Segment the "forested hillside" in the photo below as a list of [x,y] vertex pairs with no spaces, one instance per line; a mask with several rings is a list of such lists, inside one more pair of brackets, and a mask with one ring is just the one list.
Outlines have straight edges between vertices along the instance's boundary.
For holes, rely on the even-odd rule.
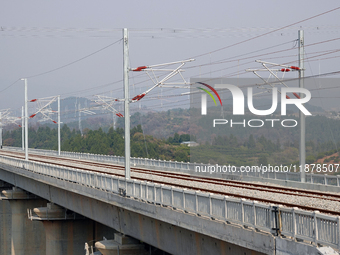
[[[85,129],[82,136],[79,131],[71,130],[67,125],[63,125],[61,132],[62,151],[69,151],[80,152],[124,156],[124,130],[120,128],[116,130],[110,128],[107,133],[102,131],[102,129],[94,130]],[[149,135],[144,135],[140,125],[131,129],[131,156],[136,157],[145,157],[150,158],[183,161],[189,161],[190,148],[185,145],[180,145],[180,142],[189,140],[191,138],[187,135],[180,135],[176,134],[173,138],[171,137],[167,140],[157,139]],[[49,127],[39,127],[36,131],[33,127],[29,129],[29,147],[43,149],[57,149],[57,130]],[[10,146],[21,147],[21,129],[17,129],[3,132],[3,145]]]
[[[132,116],[131,143],[131,156],[136,157],[142,157],[181,161],[241,165],[255,165],[269,163],[275,165],[297,163],[299,152],[299,128],[284,128],[280,126],[273,128],[233,128],[222,126],[212,130],[211,123],[213,118],[221,118],[221,112],[210,112],[208,119],[203,120],[193,114],[194,109],[178,109],[164,112],[150,113],[144,115],[137,113]],[[124,131],[120,126],[115,130],[111,127],[94,129],[84,128],[82,136],[77,129],[70,129],[66,124],[61,128],[62,150],[115,155],[124,155]],[[325,152],[330,153],[335,153],[340,146],[340,121],[320,116],[313,116],[306,119],[306,141],[307,163],[313,163],[323,157]],[[40,126],[29,129],[29,147],[45,149],[57,149],[57,130],[48,126]],[[21,147],[21,129],[5,130],[3,135],[4,145]],[[182,141],[196,141],[201,145],[189,148],[185,145],[179,145]],[[232,117],[225,112],[223,117],[227,119]],[[292,115],[286,118],[298,119]],[[337,161],[337,153],[333,160]],[[242,118],[252,118],[246,115]],[[92,119],[89,123],[96,123]]]

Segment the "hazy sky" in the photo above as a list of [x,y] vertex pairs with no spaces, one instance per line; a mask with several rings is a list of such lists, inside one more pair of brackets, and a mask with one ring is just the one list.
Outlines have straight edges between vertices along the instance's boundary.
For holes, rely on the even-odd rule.
[[[210,77],[227,76],[245,69],[256,67],[256,50],[260,53],[288,50],[277,54],[261,56],[262,60],[289,62],[297,60],[296,38],[299,29],[304,29],[306,45],[329,40],[335,41],[306,47],[306,53],[315,56],[310,63],[306,63],[306,75],[336,71],[340,70],[338,52],[320,56],[330,50],[339,50],[339,40],[333,40],[340,37],[340,9],[252,40],[216,52],[214,51],[314,16],[340,6],[339,0],[319,1],[294,1],[290,0],[282,1],[267,0],[251,1],[220,1],[182,0],[162,1],[158,0],[132,1],[108,1],[104,0],[60,1],[33,0],[27,1],[11,0],[0,0],[0,109],[9,108],[16,109],[22,107],[24,100],[24,88],[23,81],[14,82],[21,78],[32,76],[46,72],[80,59],[105,47],[122,38],[122,28],[129,28],[130,59],[131,67],[176,61],[198,56],[195,62],[187,64],[186,78],[200,75]],[[122,87],[122,43],[118,42],[110,47],[69,66],[56,71],[28,79],[29,99],[61,94],[62,98],[69,96],[89,96],[99,93],[106,95],[122,97]],[[152,83],[138,83],[148,78],[130,74],[130,84],[137,84],[131,88],[131,95],[141,92]],[[221,59],[226,61],[234,57],[234,61],[215,65],[210,64]],[[250,53],[255,56],[243,61],[241,54]]]

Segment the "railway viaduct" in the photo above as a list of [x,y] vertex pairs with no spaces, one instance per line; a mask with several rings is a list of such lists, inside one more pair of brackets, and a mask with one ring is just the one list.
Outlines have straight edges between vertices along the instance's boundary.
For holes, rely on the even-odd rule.
[[91,246],[96,246],[102,254],[240,254],[244,255],[267,254],[289,255],[294,254],[322,254],[318,245],[330,246],[335,249],[339,248],[339,217],[326,215],[263,204],[175,186],[161,184],[155,181],[127,180],[121,177],[104,172],[98,173],[58,164],[67,157],[54,157],[53,163],[42,163],[37,160],[26,161],[17,155],[9,155],[3,150],[0,154],[0,186],[2,193],[0,204],[0,222],[1,226],[0,245],[0,253],[16,255],[45,254],[49,255],[70,254],[92,254]]

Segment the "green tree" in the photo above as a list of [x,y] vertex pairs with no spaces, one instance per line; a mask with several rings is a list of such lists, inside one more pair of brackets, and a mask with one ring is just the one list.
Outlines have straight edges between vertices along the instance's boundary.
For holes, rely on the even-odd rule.
[[252,149],[256,147],[256,143],[254,138],[252,134],[248,137],[250,138],[248,140],[247,147],[250,149]]
[[316,160],[315,156],[313,155],[308,155],[306,158],[306,162],[307,164],[311,164],[315,162]]
[[263,166],[267,166],[268,165],[268,161],[266,156],[264,155],[262,155],[258,160],[258,164]]

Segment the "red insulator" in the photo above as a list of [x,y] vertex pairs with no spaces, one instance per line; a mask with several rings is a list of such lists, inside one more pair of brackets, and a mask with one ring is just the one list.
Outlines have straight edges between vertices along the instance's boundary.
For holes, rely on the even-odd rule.
[[53,120],[53,123],[57,124],[57,122]]
[[146,94],[144,93],[139,95],[138,95],[133,98],[132,99],[132,100],[137,101],[138,101],[143,98]]
[[279,71],[284,72],[289,72],[291,70],[287,68],[283,68]]
[[18,126],[21,127],[21,125]]
[[32,99],[34,100],[30,100],[30,102],[34,102],[38,100],[36,99]]
[[290,99],[290,97],[286,95],[286,99]]
[[140,71],[147,68],[147,66],[141,66],[137,68],[132,70],[133,71]]
[[32,118],[36,116],[36,114],[32,114],[29,118]]
[[291,69],[298,70],[300,70],[300,68],[295,66],[291,66]]

